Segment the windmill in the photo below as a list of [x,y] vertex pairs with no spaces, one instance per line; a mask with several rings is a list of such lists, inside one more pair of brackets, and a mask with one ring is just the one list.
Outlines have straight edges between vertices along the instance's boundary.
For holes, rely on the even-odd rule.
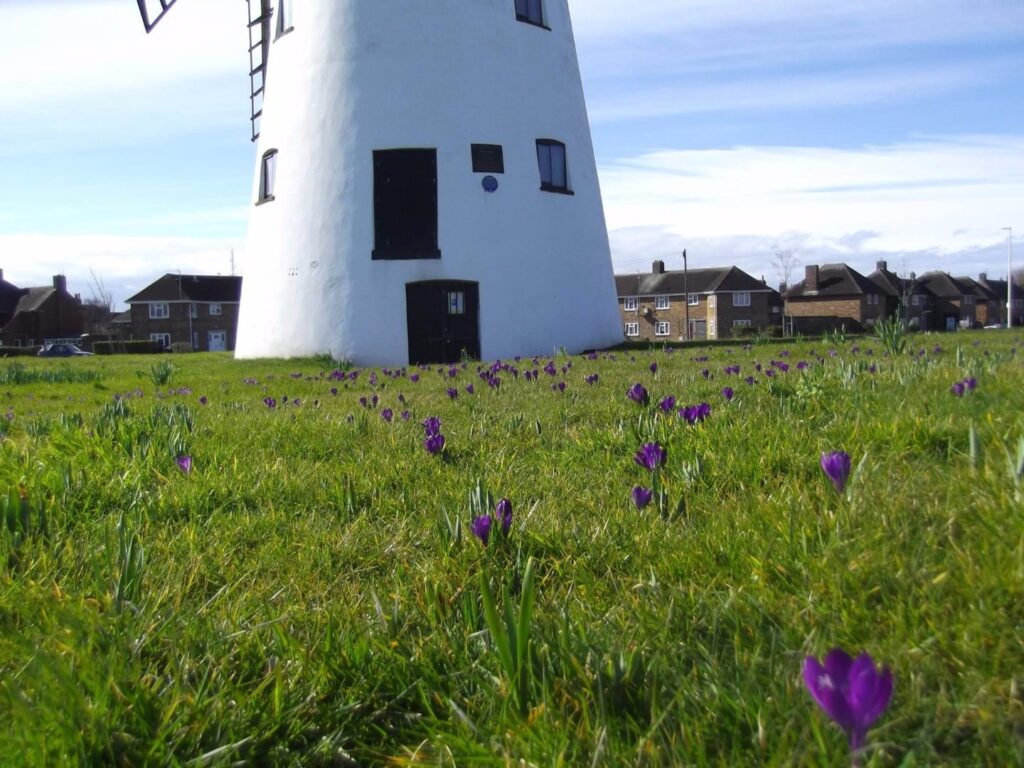
[[[249,10],[252,139],[258,143],[236,353],[241,358],[302,356],[325,353],[366,365],[395,365],[585,350],[615,345],[622,337],[605,220],[567,0],[246,0]],[[178,0],[137,0],[147,32],[160,22]]]

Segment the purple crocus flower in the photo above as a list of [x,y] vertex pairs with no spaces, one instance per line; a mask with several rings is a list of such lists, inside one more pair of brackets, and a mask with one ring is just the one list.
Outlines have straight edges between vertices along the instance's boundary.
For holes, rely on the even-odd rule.
[[646,406],[649,402],[649,395],[645,387],[641,383],[636,383],[627,391],[627,397],[631,400],[641,405]]
[[191,473],[192,469],[192,457],[188,455],[182,455],[177,457],[176,461],[177,465],[182,472],[187,475]]
[[820,464],[822,469],[834,486],[838,493],[842,493],[851,471],[852,463],[850,455],[843,451],[821,453]]
[[637,485],[632,490],[631,496],[634,504],[638,510],[645,508],[652,501],[653,491],[654,490]]
[[484,546],[487,546],[493,521],[491,515],[484,515],[474,518],[471,524],[471,529],[474,535],[481,541]]
[[435,433],[433,434],[428,434],[424,441],[424,446],[428,453],[435,455],[443,451],[445,444],[445,439],[443,435],[439,433]]
[[503,498],[498,501],[495,512],[497,518],[500,523],[503,536],[508,536],[510,532],[512,523],[513,510],[511,501],[507,498]]
[[734,391],[731,387],[725,386],[721,391],[722,396],[729,402],[734,396]]
[[657,443],[646,443],[634,454],[634,461],[640,466],[650,471],[654,471],[664,464],[667,458],[667,449],[663,448]]
[[[806,657],[803,666],[803,675],[805,683],[811,696],[821,708],[847,735],[850,747],[855,753],[865,745],[868,730],[888,707],[891,700],[893,689],[893,678],[888,666],[879,671],[870,655],[864,652],[854,660],[843,650],[837,648],[830,651],[822,664],[814,657]],[[859,764],[855,754],[854,765]]]
[[676,402],[676,397],[669,395],[662,399],[659,404],[659,408],[666,413],[670,413],[673,409]]

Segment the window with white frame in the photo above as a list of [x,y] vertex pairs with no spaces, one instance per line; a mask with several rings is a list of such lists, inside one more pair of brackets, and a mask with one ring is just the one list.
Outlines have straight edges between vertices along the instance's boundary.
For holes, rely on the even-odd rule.
[[276,179],[276,167],[278,151],[275,149],[270,149],[262,156],[258,204],[271,201],[275,199],[274,194]]
[[694,293],[690,293],[692,294],[688,294],[688,298],[687,302],[689,306],[699,306],[699,295]]
[[149,319],[165,319],[169,318],[169,303],[164,302],[149,303]]
[[551,139],[538,139],[536,143],[539,169],[541,182],[541,190],[545,191],[571,194],[568,186],[567,171],[566,148],[565,144],[559,141]]
[[670,301],[668,296],[657,296],[655,300],[655,310],[665,310],[669,309],[670,305]]
[[516,20],[544,27],[543,5],[541,0],[515,0]]
[[638,311],[638,297],[625,297],[624,300],[623,307],[624,311]]
[[159,344],[163,348],[168,348],[171,344],[171,334],[164,332],[158,332],[156,333],[150,333],[150,340]]
[[279,37],[293,30],[294,26],[293,19],[293,0],[279,0],[277,12],[276,36]]
[[209,316],[218,316],[222,315],[222,305],[219,303],[211,303],[209,306]]
[[750,291],[745,291],[743,292],[733,292],[732,297],[732,307],[747,307],[751,305]]
[[670,335],[670,322],[666,321],[660,321],[655,324],[655,336],[666,336]]
[[624,332],[627,337],[632,337],[639,336],[639,322],[632,322],[630,323],[624,323]]

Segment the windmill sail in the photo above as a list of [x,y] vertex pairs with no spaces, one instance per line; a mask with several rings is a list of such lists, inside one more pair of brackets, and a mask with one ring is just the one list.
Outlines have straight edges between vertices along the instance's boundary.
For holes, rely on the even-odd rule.
[[271,22],[273,14],[270,0],[247,0],[248,10],[249,51],[251,94],[251,108],[252,142],[259,138],[266,82],[266,77],[271,38]]
[[138,4],[141,16],[147,33],[149,33],[162,19],[177,0],[138,0]]

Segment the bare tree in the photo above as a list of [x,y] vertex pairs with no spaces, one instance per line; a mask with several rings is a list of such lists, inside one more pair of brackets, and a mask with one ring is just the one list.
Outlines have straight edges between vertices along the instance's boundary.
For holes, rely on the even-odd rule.
[[796,256],[796,252],[792,249],[783,249],[777,243],[773,247],[773,254],[771,262],[781,282],[789,287],[793,271],[800,266],[800,262]]

